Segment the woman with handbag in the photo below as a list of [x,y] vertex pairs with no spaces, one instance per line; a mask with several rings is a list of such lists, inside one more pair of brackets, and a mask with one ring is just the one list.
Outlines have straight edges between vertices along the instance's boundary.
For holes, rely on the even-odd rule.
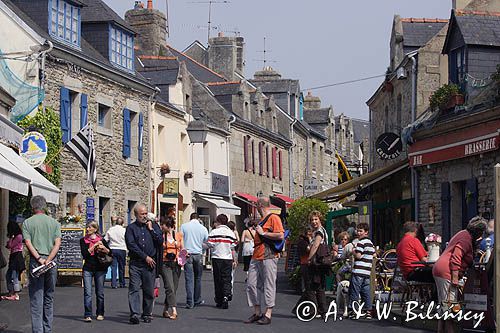
[[248,272],[250,263],[254,250],[254,240],[256,231],[255,230],[255,224],[257,223],[249,218],[245,225],[245,229],[242,234],[241,238],[242,246],[242,254],[244,266],[243,270],[248,277]]
[[7,226],[7,233],[8,239],[6,247],[10,250],[10,254],[6,276],[7,286],[9,292],[9,296],[3,296],[0,298],[6,300],[19,301],[19,292],[21,291],[20,280],[21,273],[26,269],[23,254],[23,238],[21,229],[17,223],[10,221]]
[[107,271],[113,260],[109,246],[105,239],[98,233],[98,224],[93,221],[89,221],[86,226],[86,235],[80,241],[81,253],[84,260],[83,271],[84,293],[84,322],[92,322],[92,280],[94,280],[97,305],[96,310],[96,319],[100,321],[104,320],[104,282]]
[[[175,220],[171,217],[162,217],[160,223],[162,231],[164,234],[164,239],[162,260],[163,262],[161,274],[164,283],[165,291],[165,296],[163,317],[173,320],[177,320],[176,299],[176,293],[181,272],[181,267],[178,262],[178,256],[183,247],[183,234],[180,232],[175,232]],[[168,312],[170,308],[172,312]]]
[[[442,305],[444,310],[450,309],[450,311],[454,311],[460,304],[458,299],[459,287],[459,282],[463,277],[468,268],[472,265],[474,252],[477,246],[477,242],[482,236],[486,228],[487,222],[483,217],[476,216],[470,220],[465,230],[463,230],[455,234],[444,251],[435,264],[432,271],[436,285],[438,294],[438,300]],[[449,320],[448,321],[440,320],[438,324],[438,332],[442,332],[451,333],[456,331],[453,321]]]
[[326,277],[331,271],[331,267],[326,266],[323,262],[327,256],[332,255],[329,253],[328,240],[328,236],[325,229],[322,225],[323,221],[323,215],[318,211],[312,211],[309,215],[310,226],[312,229],[313,234],[310,246],[309,257],[309,267],[308,272],[311,279],[309,286],[310,289],[306,292],[309,298],[315,302],[317,306],[319,316],[324,317],[327,311],[327,307],[325,291],[326,287]]

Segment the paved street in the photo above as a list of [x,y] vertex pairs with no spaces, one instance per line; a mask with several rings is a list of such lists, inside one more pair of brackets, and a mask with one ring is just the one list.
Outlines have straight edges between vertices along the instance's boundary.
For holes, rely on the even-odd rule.
[[[319,320],[315,320],[305,323],[298,320],[291,315],[290,311],[298,297],[288,290],[284,274],[280,274],[280,279],[276,310],[273,316],[273,323],[269,326],[244,325],[241,321],[249,316],[250,311],[246,304],[244,275],[240,265],[237,272],[235,280],[235,297],[228,310],[214,308],[212,276],[210,271],[204,271],[202,293],[207,304],[191,310],[184,309],[185,294],[183,282],[179,287],[178,295],[179,305],[179,316],[177,321],[172,321],[161,317],[163,293],[161,293],[154,310],[155,318],[151,324],[142,323],[138,326],[132,326],[128,324],[128,305],[126,289],[111,289],[108,282],[105,291],[105,301],[106,306],[105,321],[101,322],[94,321],[89,324],[83,322],[83,290],[77,286],[67,287],[58,287],[56,292],[54,328],[55,332],[135,332],[152,329],[156,331],[172,329],[176,332],[285,332],[289,333],[310,330],[338,329],[343,332],[359,332],[362,327],[363,333],[374,332],[410,332],[419,333],[424,331],[418,330],[404,329],[397,325],[391,326],[389,322],[367,321],[352,321],[348,320],[325,323]],[[0,301],[0,322],[6,322],[10,325],[7,332],[30,332],[29,307],[27,291],[23,291],[20,302]]]

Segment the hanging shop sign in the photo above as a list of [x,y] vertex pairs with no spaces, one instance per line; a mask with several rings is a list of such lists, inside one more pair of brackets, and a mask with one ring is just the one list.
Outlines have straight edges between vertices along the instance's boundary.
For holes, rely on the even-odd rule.
[[46,141],[43,135],[37,132],[28,132],[22,137],[20,151],[20,156],[30,165],[35,168],[41,166],[45,160],[47,156],[48,150],[48,146]]
[[394,133],[388,132],[379,136],[375,143],[377,153],[381,159],[386,160],[391,160],[396,158],[401,155],[402,149],[402,141],[399,135]]
[[179,193],[179,178],[164,178],[163,183],[163,197],[173,197],[177,198]]

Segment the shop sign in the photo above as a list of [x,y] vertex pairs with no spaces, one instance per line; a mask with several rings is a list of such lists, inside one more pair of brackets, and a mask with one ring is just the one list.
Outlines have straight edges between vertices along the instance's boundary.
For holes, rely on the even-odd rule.
[[419,166],[467,157],[484,153],[496,150],[499,148],[499,142],[500,136],[496,133],[493,134],[471,139],[453,144],[441,146],[426,150],[413,152],[409,154],[409,158],[410,166]]
[[178,197],[179,191],[179,178],[164,178],[163,183],[163,197]]
[[211,172],[211,193],[216,194],[227,196],[229,195],[229,177],[227,176]]
[[276,193],[283,193],[283,185],[278,183],[272,183],[272,191]]
[[396,158],[401,155],[402,149],[402,142],[400,136],[394,133],[388,132],[379,136],[375,144],[377,153],[381,159],[386,160],[391,160]]
[[21,142],[20,155],[28,164],[34,168],[41,166],[45,160],[47,156],[48,148],[47,143],[43,135],[37,132],[27,132],[22,138]]
[[312,178],[310,179],[305,179],[304,184],[304,195],[308,196],[314,194],[318,192],[318,183],[317,179]]

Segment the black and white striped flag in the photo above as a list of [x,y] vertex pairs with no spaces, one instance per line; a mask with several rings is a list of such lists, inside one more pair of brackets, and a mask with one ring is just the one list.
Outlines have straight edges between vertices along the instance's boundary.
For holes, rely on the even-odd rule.
[[74,154],[74,155],[83,167],[83,168],[87,170],[87,178],[88,182],[92,185],[95,191],[97,191],[96,186],[96,157],[93,134],[92,128],[90,123],[88,123],[67,143],[65,147]]

